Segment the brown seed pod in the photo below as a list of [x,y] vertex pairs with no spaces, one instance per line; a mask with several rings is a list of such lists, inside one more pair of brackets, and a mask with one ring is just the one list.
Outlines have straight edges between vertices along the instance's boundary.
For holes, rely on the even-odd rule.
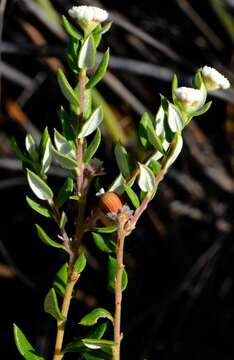
[[110,212],[111,213],[117,213],[123,206],[121,199],[118,194],[117,194],[114,192],[107,192],[100,196],[99,205],[100,209],[106,214]]

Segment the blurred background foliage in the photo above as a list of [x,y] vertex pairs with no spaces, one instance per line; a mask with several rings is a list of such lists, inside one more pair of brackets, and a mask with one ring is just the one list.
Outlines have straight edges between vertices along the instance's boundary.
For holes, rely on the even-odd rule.
[[[160,187],[158,194],[126,245],[126,262],[129,274],[129,289],[124,293],[123,330],[125,335],[123,343],[123,359],[180,359],[184,354],[190,359],[233,359],[234,313],[234,249],[233,245],[234,151],[234,91],[230,90],[213,94],[214,103],[210,111],[185,130],[185,146],[179,158]],[[36,213],[32,214],[24,199],[28,189],[21,167],[10,146],[10,140],[13,135],[23,145],[26,132],[30,132],[38,139],[45,126],[60,128],[58,110],[63,100],[56,83],[56,70],[61,67],[67,67],[65,53],[67,38],[61,24],[60,14],[64,14],[75,2],[68,0],[0,0],[0,92],[1,102],[0,125],[0,193],[1,197],[0,240],[0,282],[1,286],[0,309],[0,353],[4,359],[21,359],[15,348],[12,333],[13,320],[22,328],[41,353],[50,358],[55,332],[54,322],[43,311],[43,300],[58,268],[65,261],[64,254],[49,249],[38,239],[33,225],[37,220]],[[108,186],[118,172],[113,160],[113,146],[119,139],[134,154],[140,158],[145,155],[137,140],[136,134],[140,115],[146,110],[155,114],[160,101],[159,93],[169,95],[172,76],[176,72],[181,84],[189,86],[194,70],[205,64],[217,68],[234,84],[234,0],[173,0],[149,2],[103,0],[102,2],[91,0],[76,3],[101,6],[109,10],[113,23],[112,30],[104,37],[101,52],[109,46],[112,55],[108,72],[103,82],[92,95],[94,103],[104,105],[105,119],[102,130],[103,138],[100,154],[108,174],[101,180],[104,187]],[[89,266],[81,281],[72,307],[67,336],[79,334],[78,321],[87,310],[97,305],[111,307],[113,300],[106,290],[106,261],[88,238],[86,242]],[[60,184],[64,174],[54,167],[51,181]],[[93,196],[90,200],[90,208],[96,202]]]

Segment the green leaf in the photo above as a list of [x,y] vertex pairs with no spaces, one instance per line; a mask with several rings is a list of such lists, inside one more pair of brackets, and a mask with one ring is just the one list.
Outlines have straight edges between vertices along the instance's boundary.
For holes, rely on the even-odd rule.
[[54,280],[53,285],[54,290],[55,288],[56,293],[63,297],[64,297],[65,292],[68,279],[68,265],[66,262],[60,269],[57,273]]
[[180,133],[176,133],[174,138],[173,141],[174,145],[169,148],[169,152],[167,156],[167,159],[164,165],[164,168],[167,170],[172,165],[179,155],[182,149],[183,145],[183,139]]
[[54,317],[57,321],[61,320],[65,320],[66,318],[61,312],[59,308],[59,307],[55,290],[56,289],[52,288],[47,295],[44,302],[44,311]]
[[28,169],[27,170],[27,178],[31,189],[38,198],[42,200],[48,200],[48,201],[53,199],[53,193],[49,186],[37,175],[33,172]]
[[112,25],[112,22],[108,22],[110,23],[106,23],[102,28],[101,31],[102,35],[109,31]]
[[178,108],[172,104],[170,103],[169,102],[168,111],[168,124],[170,128],[173,133],[180,131],[184,128],[184,124],[185,125],[181,114]]
[[124,178],[125,178],[131,175],[132,171],[132,166],[129,155],[128,154],[125,148],[119,143],[117,143],[114,150],[117,163],[118,166],[120,171]]
[[79,49],[80,45],[79,41],[77,39],[70,37],[68,44],[66,53],[67,59],[68,64],[72,71],[77,75],[79,74],[79,70],[77,62]]
[[102,236],[99,234],[93,232],[92,235],[95,243],[98,248],[102,251],[106,253],[112,253],[113,251],[113,246],[110,246],[110,239],[107,239]]
[[53,218],[53,214],[52,211],[43,205],[42,205],[39,203],[38,203],[27,196],[26,199],[27,202],[30,207],[37,212],[45,217],[49,218]]
[[62,207],[67,200],[71,195],[73,191],[74,183],[72,178],[68,176],[64,183],[60,189],[55,201],[56,204],[59,208]]
[[87,163],[90,161],[96,152],[100,144],[101,140],[101,132],[99,128],[97,128],[96,133],[93,139],[86,149],[84,153],[84,162]]
[[78,40],[81,40],[82,38],[82,36],[78,31],[68,20],[65,16],[62,16],[63,22],[64,27],[67,33],[72,37]]
[[102,37],[102,25],[99,23],[95,28],[92,33],[93,38],[95,47],[97,50],[97,48],[99,45],[101,41]]
[[96,70],[94,74],[88,82],[86,86],[87,88],[91,88],[97,85],[102,79],[105,75],[109,62],[109,57],[110,57],[109,53],[109,49],[107,49],[107,50],[104,54],[101,61]]
[[138,184],[141,190],[145,192],[154,192],[156,185],[155,178],[153,173],[148,167],[144,165],[139,163],[140,173],[138,180]]
[[197,89],[202,89],[200,88],[204,85],[203,83],[203,79],[202,77],[201,70],[198,70],[195,75],[192,82],[193,82],[193,86]]
[[139,125],[139,137],[142,145],[146,150],[151,151],[154,149],[154,148],[148,139],[148,134],[147,129],[149,125],[152,125],[152,121],[149,114],[146,111],[142,116]]
[[177,105],[177,99],[175,95],[175,92],[178,87],[178,80],[176,74],[173,75],[172,84],[172,98],[175,105]]
[[85,253],[81,253],[79,257],[76,261],[74,267],[75,272],[79,273],[77,274],[83,273],[81,272],[85,269],[87,261],[87,260],[84,254]]
[[108,325],[108,321],[107,321],[103,323],[99,325],[98,325],[90,331],[87,337],[87,338],[96,339],[101,339],[106,331]]
[[11,140],[11,146],[14,151],[19,159],[23,162],[25,162],[31,165],[32,163],[32,161],[27,158],[22,152],[19,147],[15,138],[13,137]]
[[76,135],[73,126],[75,126],[75,124],[72,124],[70,119],[62,107],[61,106],[60,113],[60,118],[63,131],[63,134],[65,138],[69,141],[73,141],[76,139]]
[[91,34],[84,42],[82,46],[79,54],[78,63],[79,68],[83,69],[87,69],[91,68],[95,65],[96,57],[96,50],[93,38]]
[[[109,256],[108,263],[108,285],[107,283],[108,289],[112,292],[116,291],[115,290],[115,283],[117,267],[117,260],[111,256]],[[128,283],[128,278],[126,270],[124,268],[122,278],[122,290],[123,292],[126,288]]]
[[86,339],[82,339],[82,342],[87,348],[95,350],[100,349],[104,347],[112,347],[116,344],[112,341],[103,339],[94,339],[84,338]]
[[118,230],[116,229],[118,228],[117,225],[112,225],[114,226],[106,227],[94,227],[93,230],[97,232],[104,233],[112,233]]
[[140,202],[137,195],[134,191],[130,186],[125,185],[124,187],[126,192],[128,196],[135,208],[138,208],[140,206]]
[[77,161],[72,158],[68,156],[64,155],[60,153],[54,148],[51,150],[53,151],[53,155],[55,160],[62,168],[70,170],[76,170],[77,166]]
[[53,247],[58,248],[64,248],[64,246],[63,245],[58,243],[50,238],[42,228],[37,224],[36,223],[37,232],[40,239],[46,244]]
[[165,112],[162,106],[161,104],[155,116],[154,123],[154,127],[156,131],[157,136],[162,136],[164,132],[164,122]]
[[161,141],[159,137],[157,136],[156,131],[153,126],[152,122],[149,122],[147,125],[146,129],[148,140],[151,144],[156,149],[162,153],[164,153],[163,147]]
[[29,342],[23,333],[20,329],[16,324],[13,324],[14,336],[15,342],[18,350],[21,355],[27,360],[44,360],[44,358],[38,355],[37,354],[35,350]]
[[207,102],[203,107],[202,105],[202,108],[196,111],[191,113],[192,118],[193,117],[202,115],[208,111],[212,103],[212,101]]
[[48,171],[50,167],[52,160],[52,153],[51,142],[50,137],[48,132],[48,128],[46,127],[44,131],[42,136],[40,145],[41,159],[41,163],[42,167],[41,169],[42,173],[46,174]]
[[58,152],[62,154],[62,155],[71,156],[75,161],[76,157],[76,153],[75,149],[66,138],[62,135],[55,129],[54,130],[54,141]]
[[84,123],[78,136],[78,138],[82,138],[86,137],[96,130],[101,123],[103,118],[103,112],[101,107],[99,107],[95,109],[95,110],[88,120]]
[[37,146],[34,139],[33,138],[31,134],[27,134],[25,140],[25,146],[27,151],[29,155],[32,160],[37,161],[38,159],[38,155]]
[[125,181],[122,175],[123,174],[119,174],[119,175],[114,181],[109,188],[108,191],[113,191],[121,195],[122,194],[124,193],[124,185]]
[[156,161],[158,160],[152,159],[149,161],[149,165],[147,162],[147,164],[152,171],[155,177],[159,174],[161,167],[161,166],[160,162]]
[[61,231],[64,231],[66,225],[68,220],[67,217],[66,213],[63,211],[61,216],[59,224],[59,229],[60,227]]
[[79,104],[78,99],[74,91],[68,81],[64,73],[61,69],[59,69],[57,75],[58,81],[61,91],[66,99],[71,103],[78,107]]
[[93,310],[90,313],[83,317],[79,323],[81,325],[86,326],[90,326],[95,325],[100,318],[106,318],[113,322],[113,318],[110,312],[106,310],[103,308],[97,308]]

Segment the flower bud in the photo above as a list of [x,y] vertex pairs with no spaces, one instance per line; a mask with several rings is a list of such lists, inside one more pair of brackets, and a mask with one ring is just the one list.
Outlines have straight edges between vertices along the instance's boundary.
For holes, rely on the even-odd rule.
[[103,214],[113,213],[117,213],[123,206],[122,202],[119,196],[119,195],[114,192],[106,192],[100,196],[99,205],[100,209],[105,213]]
[[205,66],[202,69],[202,75],[204,83],[206,87],[207,91],[212,91],[220,89],[226,89],[230,87],[230,83],[227,78],[226,78],[220,73],[215,69],[211,67]]
[[180,87],[175,90],[175,95],[178,101],[181,105],[185,112],[189,112],[196,111],[201,108],[204,104],[206,98],[205,94],[206,93],[202,90],[186,87]]

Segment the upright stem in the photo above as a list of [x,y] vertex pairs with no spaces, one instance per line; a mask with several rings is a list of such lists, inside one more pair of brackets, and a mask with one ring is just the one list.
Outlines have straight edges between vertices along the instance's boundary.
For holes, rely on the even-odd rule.
[[[62,306],[62,314],[67,318],[71,300],[72,298],[72,294],[74,286],[77,281],[79,277],[79,274],[72,273],[69,277],[69,279],[66,288]],[[55,348],[53,360],[61,360],[63,357],[62,348],[65,330],[65,328],[66,320],[59,320],[57,323],[57,334]]]
[[115,283],[115,304],[114,327],[114,339],[115,345],[113,348],[113,360],[119,360],[120,358],[120,347],[122,338],[121,327],[121,314],[122,292],[122,279],[124,267],[123,261],[124,245],[124,241],[125,237],[124,233],[121,229],[118,233],[118,237],[117,260],[117,267]]
[[[80,243],[84,234],[84,227],[83,227],[85,212],[87,191],[83,190],[84,184],[84,176],[83,153],[83,139],[77,139],[77,165],[78,169],[77,180],[77,191],[81,197],[77,222],[75,238],[73,242],[69,247],[70,251],[70,256],[68,276],[68,281],[66,286],[65,293],[63,300],[61,313],[67,318],[72,297],[73,289],[80,275],[74,271],[74,265],[77,258],[79,254],[79,249]],[[63,357],[62,349],[64,336],[65,331],[66,319],[64,320],[59,320],[57,323],[57,332],[55,348],[53,360],[61,360]],[[80,94],[79,103],[78,129],[82,129],[83,121],[84,107],[85,91],[86,71],[83,69],[81,69],[79,77]]]

